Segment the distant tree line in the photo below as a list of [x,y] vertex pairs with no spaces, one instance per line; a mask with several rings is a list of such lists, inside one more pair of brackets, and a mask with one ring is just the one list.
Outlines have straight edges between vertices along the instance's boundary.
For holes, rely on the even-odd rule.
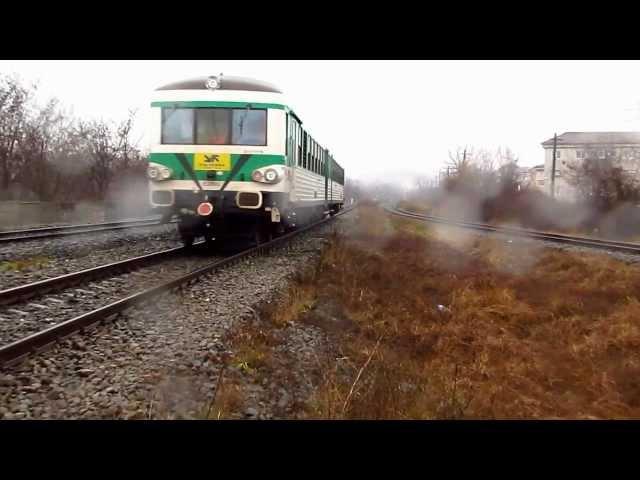
[[484,149],[458,148],[455,153],[449,151],[449,159],[447,166],[449,173],[443,180],[443,188],[448,191],[456,191],[462,193],[472,193],[480,197],[484,198],[518,191],[526,185],[525,179],[519,175],[518,158],[510,148],[499,148],[494,152]]
[[145,156],[132,139],[132,131],[136,112],[130,111],[127,118],[119,123],[102,120],[88,120],[76,118],[56,99],[51,99],[40,105],[34,100],[38,85],[25,85],[18,78],[0,74],[0,200],[14,200],[35,199],[43,201],[74,202],[80,200],[105,200],[112,185],[119,178],[144,177],[145,167]]
[[517,192],[528,186],[528,180],[525,175],[521,175],[517,155],[509,148],[499,148],[494,152],[484,149],[477,149],[466,147],[460,147],[454,152],[449,152],[449,157],[437,178],[430,178],[423,176],[416,176],[413,190],[408,194],[408,201],[425,201],[433,203],[445,195],[453,194],[468,198],[472,201],[481,201],[494,197]]
[[426,178],[417,178],[413,189],[406,199],[410,205],[422,206],[434,214],[484,221],[513,221],[530,228],[586,232],[612,238],[623,238],[640,234],[640,161],[625,156],[623,151],[615,151],[603,157],[601,149],[585,150],[583,159],[567,162],[561,176],[575,190],[575,197],[572,202],[561,201],[534,187],[530,177],[518,167],[518,159],[509,148],[499,149],[495,152],[459,147],[455,152],[450,152],[444,171],[437,182]]

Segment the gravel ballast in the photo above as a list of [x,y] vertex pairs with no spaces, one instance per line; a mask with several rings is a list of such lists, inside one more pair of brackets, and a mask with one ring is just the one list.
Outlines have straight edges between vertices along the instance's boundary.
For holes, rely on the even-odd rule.
[[[233,353],[225,339],[237,328],[255,316],[254,306],[275,300],[286,291],[289,278],[316,259],[326,242],[326,235],[349,217],[348,213],[331,224],[325,225],[292,240],[287,247],[226,268],[178,292],[163,294],[142,307],[129,310],[115,321],[97,327],[94,331],[75,335],[47,351],[28,358],[20,364],[4,369],[0,375],[0,418],[200,418],[205,415],[206,406],[213,396],[222,364]],[[274,382],[272,396],[268,385],[254,395],[256,403],[246,406],[251,411],[238,413],[246,418],[268,418],[287,410],[289,404],[306,397],[309,386],[305,383],[302,372],[298,390],[288,391]],[[309,360],[313,349],[321,343],[321,337],[306,332],[295,340],[291,340],[290,350]],[[273,405],[263,399],[276,396]],[[230,364],[229,370],[238,368]]]
[[[0,290],[65,274],[133,257],[180,246],[181,244],[175,224],[162,225],[101,232],[81,235],[4,244],[0,245]],[[14,268],[13,263],[26,263],[18,270]]]
[[143,290],[159,285],[171,278],[175,278],[222,258],[208,253],[203,247],[190,253],[159,260],[130,272],[117,273],[97,280],[88,282],[24,301],[0,307],[0,345],[9,343],[59,323],[96,309]]

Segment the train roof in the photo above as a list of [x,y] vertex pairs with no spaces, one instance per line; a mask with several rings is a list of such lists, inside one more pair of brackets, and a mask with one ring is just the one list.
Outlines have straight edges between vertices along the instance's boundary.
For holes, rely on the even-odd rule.
[[[217,77],[219,81],[219,85],[218,90],[255,91],[261,92],[282,93],[280,89],[274,85],[267,82],[245,77],[231,76],[222,75]],[[211,77],[203,76],[175,82],[165,85],[156,89],[156,91],[167,90],[207,90],[206,82]]]

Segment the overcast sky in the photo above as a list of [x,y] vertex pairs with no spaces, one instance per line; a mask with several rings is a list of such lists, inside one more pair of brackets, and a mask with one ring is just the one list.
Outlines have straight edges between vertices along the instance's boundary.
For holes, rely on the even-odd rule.
[[39,81],[41,98],[57,97],[79,116],[121,120],[130,108],[139,109],[138,135],[144,147],[144,132],[150,95],[154,88],[169,82],[195,76],[219,74],[247,76],[275,83],[287,94],[291,106],[301,117],[309,132],[324,146],[331,150],[350,176],[370,179],[416,173],[427,174],[436,172],[448,158],[448,151],[464,145],[493,149],[507,145],[519,156],[521,165],[535,165],[543,162],[542,141],[565,131],[640,131],[640,62],[636,61],[152,61],[0,61],[0,73],[17,74],[25,81]]

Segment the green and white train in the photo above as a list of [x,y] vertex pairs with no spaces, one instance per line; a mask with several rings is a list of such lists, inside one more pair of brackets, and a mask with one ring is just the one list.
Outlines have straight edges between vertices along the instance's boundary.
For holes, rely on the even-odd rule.
[[281,91],[271,84],[251,79],[219,75],[180,81],[155,89],[151,105],[151,146],[148,169],[151,206],[167,218],[177,214],[179,231],[185,245],[191,245],[197,237],[204,237],[208,243],[222,243],[234,235],[250,235],[259,243],[291,229],[340,210],[344,203],[344,170],[333,158],[327,149],[316,142],[302,126],[302,122],[286,102]]

